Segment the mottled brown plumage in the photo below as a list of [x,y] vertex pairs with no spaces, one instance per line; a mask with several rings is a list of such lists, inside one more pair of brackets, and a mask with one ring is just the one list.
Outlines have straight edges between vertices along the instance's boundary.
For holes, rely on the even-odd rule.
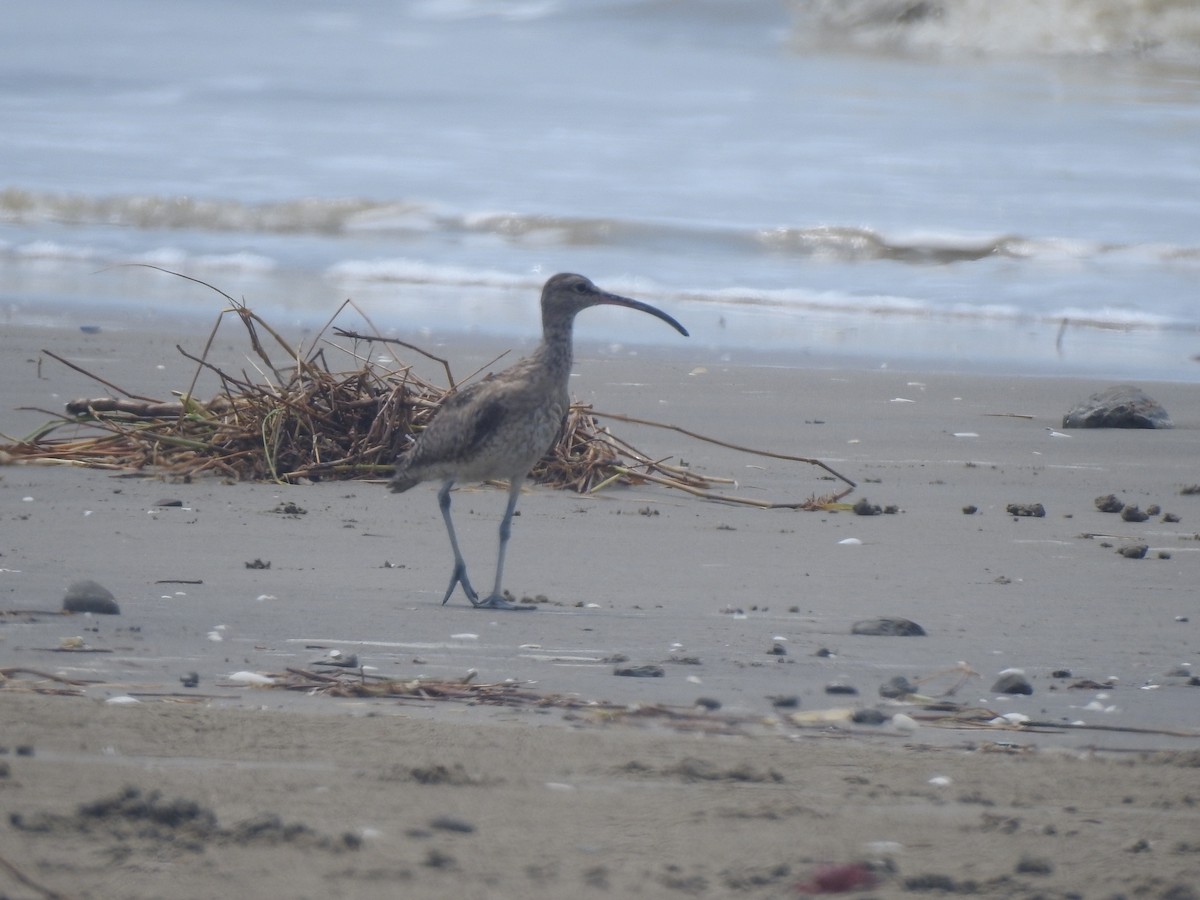
[[[558,274],[546,281],[541,298],[543,340],[534,353],[500,373],[459,390],[444,401],[438,413],[409,449],[400,455],[390,489],[401,493],[426,480],[440,480],[439,503],[456,560],[443,605],[459,584],[475,607],[523,609],[502,598],[501,585],[504,556],[520,486],[529,471],[554,443],[569,408],[568,382],[572,360],[572,333],[575,314],[595,305],[617,305],[642,311],[662,319],[686,336],[686,329],[667,314],[647,304],[602,291],[581,275]],[[493,593],[482,601],[469,582],[450,514],[450,492],[454,482],[502,479],[510,481],[509,499],[500,527],[500,543]]]

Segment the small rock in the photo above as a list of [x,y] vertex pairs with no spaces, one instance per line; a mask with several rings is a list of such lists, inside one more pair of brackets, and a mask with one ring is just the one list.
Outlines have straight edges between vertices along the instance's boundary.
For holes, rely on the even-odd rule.
[[247,569],[270,569],[271,565],[271,561],[264,561],[259,558],[254,559],[256,560],[244,562]]
[[1148,513],[1140,510],[1138,506],[1136,504],[1125,506],[1121,513],[1122,520],[1128,522],[1142,522],[1146,521],[1151,517]]
[[871,725],[882,725],[890,721],[892,717],[879,710],[871,708],[856,709],[851,716],[851,721],[856,724]]
[[1094,503],[1097,509],[1102,512],[1109,513],[1120,513],[1124,508],[1125,504],[1113,494],[1109,494],[1095,498]]
[[1135,385],[1116,385],[1094,394],[1075,406],[1064,415],[1062,426],[1068,428],[1140,428],[1151,429],[1172,428],[1172,423],[1165,409]]
[[766,697],[775,709],[795,709],[800,707],[800,698],[794,695],[774,695]]
[[972,504],[963,507],[962,510],[963,514],[968,515],[973,515],[978,511],[978,507]]
[[862,498],[853,505],[852,510],[856,515],[865,516],[881,515],[882,511],[881,507],[871,504],[866,498]]
[[1054,870],[1054,864],[1049,860],[1044,858],[1027,855],[1023,855],[1018,862],[1015,869],[1017,873],[1047,875],[1052,874]]
[[1115,551],[1126,558],[1135,559],[1140,559],[1144,558],[1149,549],[1148,544],[1140,544],[1126,545]]
[[1057,669],[1051,672],[1051,677],[1060,679],[1064,679],[1072,677],[1072,673],[1069,669],[1061,668],[1062,669]]
[[646,665],[634,666],[614,669],[614,675],[628,677],[665,677],[665,672],[662,666],[650,664]]
[[1145,511],[1147,515],[1152,517],[1160,515],[1162,511],[1160,504],[1150,504]]
[[874,636],[925,636],[926,632],[920,625],[908,619],[896,617],[883,617],[871,619],[862,620],[853,624],[851,634]]
[[439,816],[429,821],[430,828],[460,833],[472,833],[476,830],[475,826],[471,823],[459,818],[451,816]]
[[161,499],[154,504],[156,507],[171,508],[181,508],[183,505],[183,501],[178,499]]
[[1023,674],[1015,672],[1010,672],[1000,676],[990,689],[997,693],[1032,695],[1033,687]]
[[96,581],[88,579],[72,583],[68,588],[63,600],[63,609],[67,612],[80,612],[98,614],[117,615],[121,612],[112,593]]
[[717,699],[709,697],[698,697],[693,705],[706,711],[715,711],[720,709],[722,704]]
[[786,646],[780,642],[774,642],[770,649],[767,652],[768,655],[781,656],[786,656],[788,653]]
[[898,699],[913,694],[917,693],[917,686],[911,682],[904,676],[896,676],[883,683],[879,688],[879,694],[886,699]]
[[858,690],[854,686],[838,682],[834,682],[826,685],[824,690],[827,695],[858,695]]
[[1006,505],[1006,511],[1011,515],[1021,517],[1045,517],[1046,513],[1044,506],[1040,503],[1026,504],[1018,504],[1015,503]]
[[192,671],[183,676],[180,677],[180,681],[183,686],[187,688],[193,688],[199,685],[199,676],[197,672]]

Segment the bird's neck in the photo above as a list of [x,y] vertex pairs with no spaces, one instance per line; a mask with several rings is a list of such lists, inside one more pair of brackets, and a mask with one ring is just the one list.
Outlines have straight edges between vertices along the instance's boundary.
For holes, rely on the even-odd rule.
[[564,382],[568,379],[573,360],[573,318],[544,323],[542,342],[535,354],[552,378]]

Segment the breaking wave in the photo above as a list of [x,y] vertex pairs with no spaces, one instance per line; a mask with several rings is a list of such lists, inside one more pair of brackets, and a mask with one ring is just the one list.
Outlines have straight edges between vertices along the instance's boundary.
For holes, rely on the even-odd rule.
[[965,56],[1116,57],[1195,65],[1200,62],[1200,5],[1192,0],[950,0],[792,0],[796,16],[794,38],[803,47],[843,46],[862,50],[897,52],[922,56]]

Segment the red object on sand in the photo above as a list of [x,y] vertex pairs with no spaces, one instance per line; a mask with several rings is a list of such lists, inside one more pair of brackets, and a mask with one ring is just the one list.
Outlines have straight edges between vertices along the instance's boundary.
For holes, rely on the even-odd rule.
[[824,894],[843,893],[875,887],[880,880],[866,863],[857,862],[848,864],[822,866],[815,871],[811,879],[796,886],[798,892],[804,894]]

